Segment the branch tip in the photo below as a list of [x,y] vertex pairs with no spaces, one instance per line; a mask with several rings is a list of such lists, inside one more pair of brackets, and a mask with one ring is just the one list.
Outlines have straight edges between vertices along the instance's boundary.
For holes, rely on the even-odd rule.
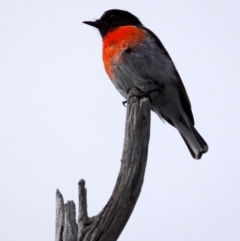
[[78,183],[79,186],[84,187],[85,187],[85,180],[84,179],[80,179],[80,181]]

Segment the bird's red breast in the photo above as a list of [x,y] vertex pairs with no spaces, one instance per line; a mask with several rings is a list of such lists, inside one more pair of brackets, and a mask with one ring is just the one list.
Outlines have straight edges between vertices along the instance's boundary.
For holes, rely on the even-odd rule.
[[[134,26],[123,26],[115,29],[111,31],[109,31],[103,39],[103,51],[102,56],[104,64],[105,69],[110,79],[113,77],[112,66],[113,63],[119,55],[121,53],[125,50],[129,48],[133,49],[135,48],[145,40],[146,36],[145,32],[141,29]],[[121,58],[119,58],[117,63],[121,62]]]

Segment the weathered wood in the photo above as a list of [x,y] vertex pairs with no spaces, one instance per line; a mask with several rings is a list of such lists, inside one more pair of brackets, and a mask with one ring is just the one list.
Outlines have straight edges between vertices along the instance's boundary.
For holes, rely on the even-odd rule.
[[[73,201],[67,209],[65,204],[65,216],[63,241],[76,241],[116,241],[121,233],[129,218],[133,210],[141,190],[143,182],[147,158],[150,132],[150,104],[148,98],[139,98],[135,96],[142,96],[142,92],[132,88],[129,92],[129,99],[127,109],[127,115],[125,129],[125,135],[121,166],[117,181],[112,195],[107,204],[99,214],[91,218],[88,217],[87,212],[87,203],[85,183],[84,179],[79,181],[79,204],[78,227],[78,238],[76,239],[76,224],[73,209]],[[59,213],[60,208],[57,208],[56,231],[56,241],[61,241],[61,233],[62,217]],[[57,202],[57,206],[62,207],[63,199]],[[70,237],[65,237],[67,232]],[[60,196],[58,192],[56,196]]]
[[58,189],[56,192],[56,221],[55,226],[56,224],[55,233],[55,241],[63,241],[64,222],[64,202],[62,194],[61,194]]
[[65,204],[64,208],[65,212],[64,228],[63,237],[63,241],[77,241],[77,237],[78,229],[76,221],[76,209],[75,205],[73,201],[69,201]]

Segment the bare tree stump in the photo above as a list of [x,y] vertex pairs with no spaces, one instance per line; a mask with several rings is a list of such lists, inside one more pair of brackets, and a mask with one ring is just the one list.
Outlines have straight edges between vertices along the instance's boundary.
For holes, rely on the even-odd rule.
[[150,104],[148,98],[139,98],[135,96],[141,97],[142,93],[136,89],[130,89],[128,97],[127,115],[126,119],[124,144],[121,167],[115,187],[111,197],[107,204],[99,214],[93,217],[89,218],[87,214],[87,204],[85,182],[84,180],[80,180],[78,185],[79,199],[79,205],[78,226],[75,217],[75,205],[73,201],[71,201],[64,205],[63,197],[57,189],[56,200],[56,226],[55,241],[116,241],[121,233],[129,218],[132,212],[140,193],[144,177],[148,151],[148,147],[150,132]]

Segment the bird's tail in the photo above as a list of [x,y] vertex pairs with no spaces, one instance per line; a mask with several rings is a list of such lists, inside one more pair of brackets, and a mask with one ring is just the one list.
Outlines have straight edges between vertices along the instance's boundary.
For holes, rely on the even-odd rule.
[[177,122],[174,123],[174,126],[177,128],[186,144],[192,156],[196,159],[200,159],[202,155],[208,151],[208,146],[204,139],[201,136],[194,127],[192,123],[188,120],[187,121],[183,118]]

